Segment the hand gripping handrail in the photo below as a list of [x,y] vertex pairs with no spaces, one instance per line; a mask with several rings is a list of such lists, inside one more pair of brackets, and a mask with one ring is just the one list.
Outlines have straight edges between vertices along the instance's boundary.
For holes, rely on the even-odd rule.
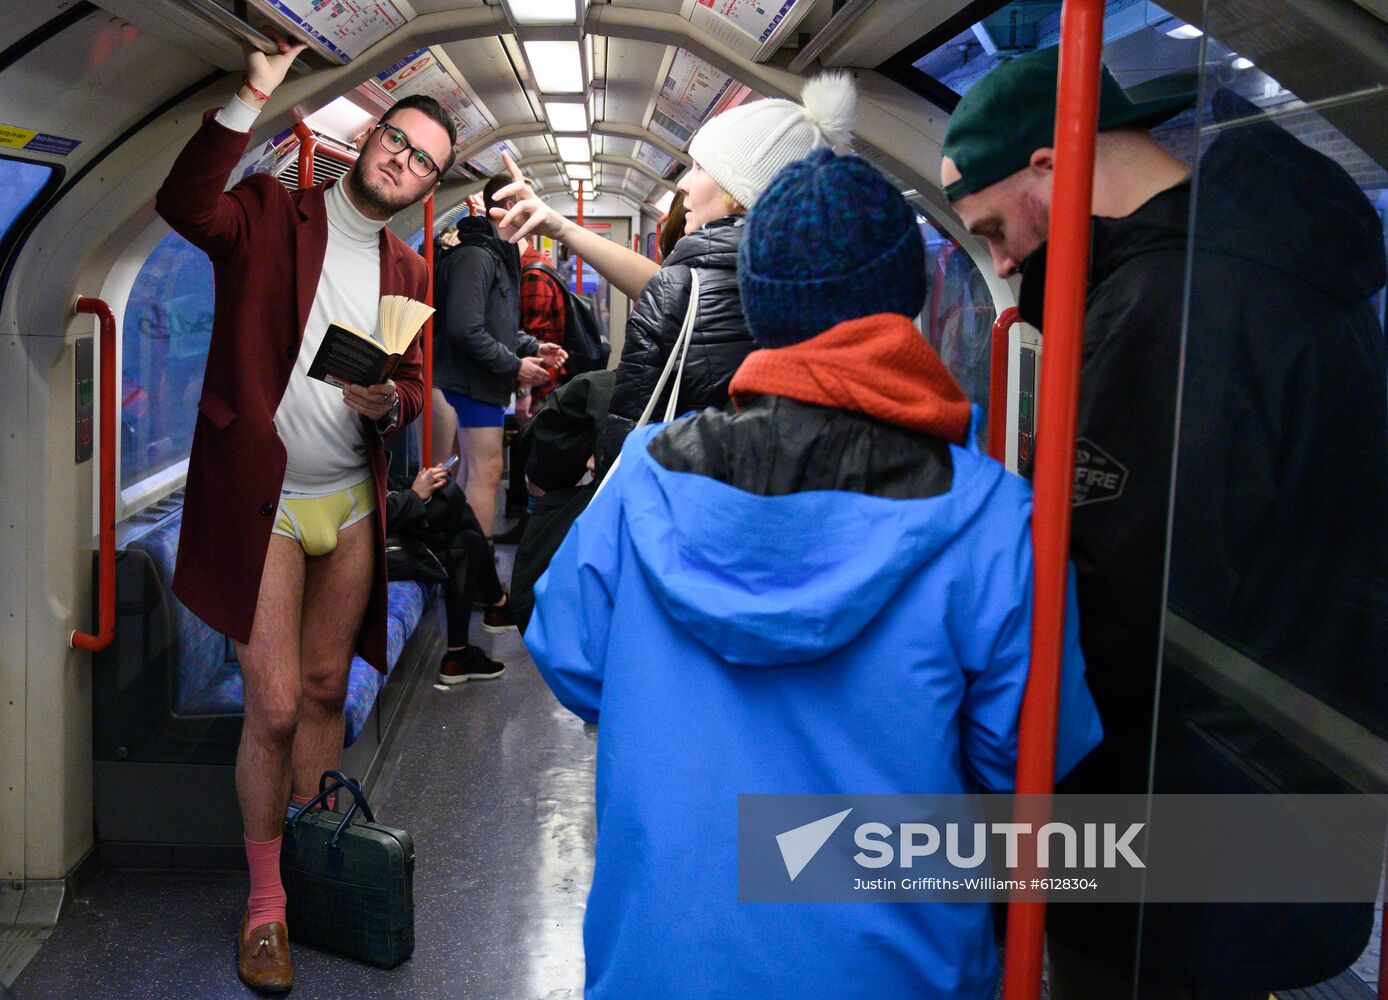
[[[1033,831],[1049,819],[1049,795],[1054,789],[1058,703],[1068,565],[1080,362],[1089,259],[1093,172],[1105,0],[1063,0],[1056,104],[1055,161],[1043,322],[1045,346],[1039,397],[1032,526],[1035,572],[1031,665],[1019,725],[1016,785],[1018,822],[1031,822]],[[1026,901],[1014,894],[1008,905],[1003,1000],[1035,1000],[1040,994],[1046,903]],[[1023,862],[1015,877],[1024,885],[1040,873],[1033,849],[1021,851]]]
[[1008,307],[999,314],[992,327],[991,336],[988,430],[988,454],[1000,463],[1005,461],[1007,412],[1008,368],[1008,348],[1010,328],[1020,320],[1020,313],[1016,307]]
[[80,297],[74,302],[74,314],[92,314],[98,316],[100,329],[99,428],[99,510],[98,630],[96,635],[73,630],[69,639],[70,648],[98,652],[107,648],[115,636],[115,476],[116,472],[115,453],[116,402],[117,398],[115,360],[116,352],[114,315],[106,302],[98,298]]

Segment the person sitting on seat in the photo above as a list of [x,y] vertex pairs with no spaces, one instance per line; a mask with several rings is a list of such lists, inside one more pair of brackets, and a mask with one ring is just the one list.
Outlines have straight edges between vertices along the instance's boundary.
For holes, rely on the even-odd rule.
[[[447,648],[439,668],[439,683],[448,685],[500,677],[505,667],[469,641],[469,624],[475,600],[480,596],[489,610],[508,608],[508,596],[497,575],[495,562],[481,528],[464,495],[444,465],[422,466],[411,480],[405,449],[392,447],[391,491],[386,497],[387,560],[390,579],[443,583],[447,630]],[[492,633],[503,630],[488,625],[484,616],[483,629]]]
[[[732,406],[633,432],[608,480],[573,526],[539,583],[525,643],[557,699],[587,722],[598,723],[596,866],[585,919],[586,997],[884,996],[992,1000],[998,963],[987,902],[911,907],[898,903],[749,905],[739,902],[739,796],[778,793],[957,793],[1013,787],[1018,720],[1029,668],[1033,578],[1029,486],[977,449],[970,403],[912,322],[926,300],[924,247],[913,209],[865,160],[821,150],[783,170],[752,208],[740,252],[739,282],[745,315],[757,345],[731,381]],[[1065,774],[1101,739],[1097,713],[1086,689],[1072,594],[1064,634],[1057,769]]]

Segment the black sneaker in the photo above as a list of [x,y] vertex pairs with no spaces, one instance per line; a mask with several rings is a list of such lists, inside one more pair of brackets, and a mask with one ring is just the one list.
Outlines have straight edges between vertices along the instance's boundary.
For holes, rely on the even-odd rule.
[[481,625],[484,631],[494,634],[498,634],[510,631],[518,631],[518,627],[514,621],[508,601],[504,604],[487,608],[483,615]]
[[482,650],[474,646],[469,646],[462,650],[448,652],[442,661],[439,674],[439,683],[447,685],[459,684],[472,680],[480,680],[493,679],[501,676],[506,667],[502,662],[490,659]]

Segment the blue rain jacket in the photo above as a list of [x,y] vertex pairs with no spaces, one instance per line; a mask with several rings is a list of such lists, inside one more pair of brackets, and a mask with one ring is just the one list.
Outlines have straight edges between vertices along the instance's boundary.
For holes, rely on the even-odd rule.
[[[598,833],[594,878],[584,923],[587,998],[909,997],[992,1000],[998,975],[990,911],[985,903],[739,903],[737,858],[737,796],[750,793],[951,793],[1011,790],[1016,762],[1018,717],[1028,671],[1032,569],[1029,486],[970,445],[950,448],[955,474],[950,492],[923,500],[897,500],[826,489],[764,498],[697,474],[667,471],[646,450],[657,425],[631,434],[613,475],[574,526],[536,587],[537,604],[524,641],[558,700],[587,722],[599,722],[596,801]],[[1101,728],[1083,676],[1072,581],[1066,630],[1057,767],[1064,774],[1100,741]]]

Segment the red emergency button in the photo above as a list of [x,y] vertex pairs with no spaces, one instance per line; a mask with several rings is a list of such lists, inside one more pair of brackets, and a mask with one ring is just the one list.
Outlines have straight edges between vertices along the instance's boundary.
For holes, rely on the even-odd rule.
[[79,445],[85,449],[91,449],[93,441],[93,422],[91,418],[84,418],[78,421],[78,437]]

